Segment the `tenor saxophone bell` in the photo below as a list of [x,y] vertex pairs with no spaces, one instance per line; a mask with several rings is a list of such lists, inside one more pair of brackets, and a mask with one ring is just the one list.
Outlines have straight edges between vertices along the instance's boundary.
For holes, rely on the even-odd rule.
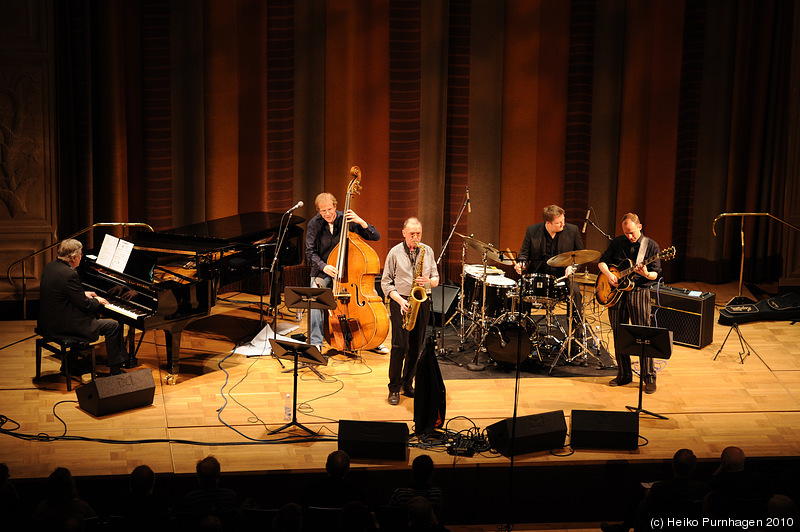
[[[425,288],[415,284],[412,289],[409,296],[409,306],[407,311],[403,318],[403,328],[409,331],[413,330],[417,320],[417,316],[419,312],[420,305],[427,300],[427,294]],[[420,243],[421,252],[419,257],[417,266],[415,270],[414,280],[422,274],[422,269],[424,261],[425,251],[425,247]]]

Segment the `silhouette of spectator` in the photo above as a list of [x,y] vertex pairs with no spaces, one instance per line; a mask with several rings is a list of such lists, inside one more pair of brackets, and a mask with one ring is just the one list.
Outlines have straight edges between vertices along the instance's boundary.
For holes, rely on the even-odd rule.
[[22,519],[20,508],[20,498],[18,493],[10,478],[10,471],[8,467],[5,463],[0,463],[0,515],[2,515],[5,522],[14,525],[18,525]]
[[304,491],[302,502],[305,507],[334,508],[342,508],[347,503],[354,500],[364,501],[363,491],[348,477],[350,470],[350,459],[348,454],[341,449],[330,453],[327,458],[326,465],[327,477],[320,481],[310,483]]
[[719,466],[708,483],[709,489],[703,504],[703,514],[712,517],[737,517],[755,519],[766,517],[767,503],[771,495],[766,479],[762,476],[745,470],[745,454],[743,450],[737,447],[728,447],[723,450]]
[[196,463],[196,471],[199,488],[184,495],[180,501],[179,510],[179,518],[183,525],[192,527],[192,523],[197,524],[205,517],[209,515],[214,515],[220,518],[226,527],[231,526],[236,519],[235,512],[239,509],[240,503],[239,497],[233,490],[219,487],[219,483],[221,472],[221,467],[217,459],[210,455]]
[[422,496],[417,496],[410,499],[406,506],[409,522],[409,530],[413,532],[448,532],[448,529],[439,524],[432,505],[428,499]]
[[709,489],[705,483],[692,478],[696,470],[697,458],[690,449],[680,449],[674,455],[672,461],[673,478],[669,480],[656,482],[652,486],[643,503],[640,521],[641,525],[635,530],[649,530],[650,517],[700,518],[702,501]]
[[375,520],[373,515],[365,504],[359,501],[351,501],[344,505],[340,513],[339,520],[339,532],[368,532],[376,529],[375,524]]
[[795,528],[800,522],[800,513],[796,504],[789,496],[782,494],[774,494],[768,502],[768,516],[774,519],[770,527],[771,530],[790,530]]
[[152,469],[146,465],[140,465],[133,469],[129,476],[130,488],[130,496],[123,501],[118,514],[125,518],[126,525],[130,529],[163,531],[171,529],[173,516],[169,504],[166,499],[154,493],[155,489],[155,475]]
[[282,506],[275,515],[272,522],[272,532],[301,532],[303,528],[303,513],[302,508],[298,503],[291,502]]
[[412,469],[413,479],[410,485],[396,489],[393,493],[389,501],[389,506],[396,508],[406,508],[410,500],[415,497],[420,496],[425,497],[431,504],[436,515],[441,515],[441,510],[443,502],[443,494],[441,488],[431,484],[431,480],[434,472],[434,465],[432,459],[427,455],[420,455],[415,458],[412,463]]
[[72,530],[81,529],[85,519],[95,517],[96,513],[89,504],[78,497],[77,492],[71,472],[67,468],[57,467],[47,479],[45,487],[45,498],[37,506],[34,513],[34,518],[41,530]]

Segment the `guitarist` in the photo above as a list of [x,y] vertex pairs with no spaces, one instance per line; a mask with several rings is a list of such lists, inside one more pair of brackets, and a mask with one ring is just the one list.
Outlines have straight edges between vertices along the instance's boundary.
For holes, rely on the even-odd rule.
[[[616,333],[618,326],[629,322],[634,325],[650,326],[651,307],[650,302],[649,286],[657,280],[662,271],[660,258],[655,260],[646,265],[642,264],[646,259],[658,255],[660,250],[658,243],[642,234],[642,226],[638,214],[628,213],[622,217],[622,235],[615,238],[599,259],[599,270],[613,287],[619,287],[620,281],[608,266],[616,267],[627,260],[636,265],[634,273],[622,283],[633,282],[633,288],[629,291],[622,291],[619,301],[609,308],[609,318],[612,330]],[[630,356],[617,353],[616,358],[618,369],[618,375],[609,382],[609,386],[622,386],[632,382],[632,372]],[[645,383],[644,391],[649,394],[656,392],[656,377],[653,358],[640,359],[641,377]],[[624,269],[630,266],[625,266],[619,269]]]

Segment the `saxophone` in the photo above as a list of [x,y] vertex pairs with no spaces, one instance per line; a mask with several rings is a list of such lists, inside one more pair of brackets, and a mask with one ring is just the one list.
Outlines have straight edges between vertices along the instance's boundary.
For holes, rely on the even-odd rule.
[[424,262],[425,248],[420,242],[419,246],[421,251],[414,277],[414,285],[411,290],[408,301],[409,305],[407,312],[403,317],[403,328],[409,331],[413,330],[416,323],[420,305],[427,300],[427,296],[425,288],[416,284],[415,281],[417,277],[421,276]]

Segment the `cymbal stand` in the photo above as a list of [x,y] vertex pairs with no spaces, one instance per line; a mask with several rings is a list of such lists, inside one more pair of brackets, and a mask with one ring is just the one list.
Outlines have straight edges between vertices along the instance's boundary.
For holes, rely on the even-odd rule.
[[[583,342],[579,341],[575,334],[578,330],[573,328],[573,318],[575,311],[575,304],[572,290],[574,273],[577,266],[573,259],[572,270],[569,276],[568,293],[568,310],[567,314],[568,328],[568,333],[562,344],[558,354],[554,359],[548,372],[551,373],[560,358],[566,349],[567,354],[564,361],[571,362],[582,356],[586,359],[586,355],[590,355],[596,359],[599,364],[600,360],[587,348],[585,333]],[[580,349],[573,357],[572,355],[572,347],[573,339]],[[585,330],[585,318],[583,312],[581,312],[581,326]]]
[[466,367],[471,371],[483,371],[486,367],[486,363],[479,363],[479,356],[482,351],[486,351],[485,341],[487,334],[488,327],[487,327],[485,314],[486,306],[487,255],[487,252],[484,252],[482,257],[483,269],[483,273],[481,277],[482,293],[481,299],[480,322],[478,326],[480,337],[477,345],[474,360]]

